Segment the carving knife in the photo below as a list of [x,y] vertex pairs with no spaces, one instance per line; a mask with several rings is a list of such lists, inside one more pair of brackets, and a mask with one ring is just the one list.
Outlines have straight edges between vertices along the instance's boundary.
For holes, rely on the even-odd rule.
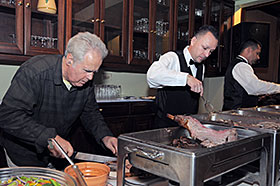
[[112,161],[117,161],[117,157],[113,157],[100,155],[92,154],[88,153],[80,152],[75,151],[73,155],[72,156],[73,159],[88,161],[98,162],[100,163],[104,163]]

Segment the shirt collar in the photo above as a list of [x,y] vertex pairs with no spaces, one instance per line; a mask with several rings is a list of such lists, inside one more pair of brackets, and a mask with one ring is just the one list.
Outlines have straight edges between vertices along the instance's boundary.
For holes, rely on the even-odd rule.
[[246,63],[248,63],[248,60],[244,57],[240,55],[237,56],[239,57],[244,60],[245,60]]
[[187,65],[190,66],[189,62],[190,64],[190,60],[193,60],[193,58],[192,58],[190,53],[188,49],[189,47],[190,46],[186,46],[183,51],[184,56],[186,59]]

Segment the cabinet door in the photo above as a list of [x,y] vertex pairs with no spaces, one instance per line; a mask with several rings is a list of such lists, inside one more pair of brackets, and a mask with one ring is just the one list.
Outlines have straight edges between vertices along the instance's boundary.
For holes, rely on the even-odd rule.
[[230,63],[232,47],[232,33],[233,21],[234,7],[233,3],[225,3],[224,1],[223,5],[222,14],[221,19],[222,17],[222,24],[221,28],[222,30],[220,40],[220,47],[219,66],[219,71],[223,74],[225,74],[228,64]]
[[129,121],[129,117],[127,116],[121,116],[117,117],[105,117],[104,119],[108,126],[111,130],[114,136],[117,137],[121,134],[132,132],[132,125],[127,121]]
[[[39,10],[37,6],[39,1],[37,0],[25,0],[24,3],[24,54],[28,55],[51,54],[63,54],[64,26],[64,9],[65,5],[64,4],[65,0],[55,0],[54,5],[57,11],[49,12],[49,8],[43,10]],[[47,2],[49,1],[43,0],[39,0],[42,1]]]
[[134,131],[132,132],[145,131],[143,130],[148,130],[152,129],[152,128],[154,121],[154,115],[152,114],[146,114],[148,115],[131,116],[130,118],[130,122],[129,122],[131,126],[133,126],[132,130]]
[[[210,22],[209,24],[215,27],[218,31],[219,33],[220,29],[220,21],[221,9],[221,5],[220,1],[212,1],[210,4],[209,8],[210,12]],[[219,71],[219,65],[218,61],[219,59],[220,49],[219,45],[218,45],[215,51],[211,53],[207,60],[207,72],[208,72],[210,76],[214,76],[218,75]],[[219,34],[219,39],[220,37],[220,32]]]
[[128,63],[130,64],[145,65],[149,65],[149,59],[151,59],[151,44],[152,40],[151,39],[153,31],[153,30],[150,29],[152,25],[151,20],[150,22],[151,17],[150,15],[153,10],[152,9],[152,3],[154,3],[154,1],[144,0],[138,1],[140,0],[130,0],[129,9],[129,36],[128,40],[129,44],[128,45],[129,49],[128,58]]
[[170,0],[156,0],[155,23],[154,21],[153,24],[153,30],[155,31],[153,34],[153,46],[152,61],[157,60],[158,60],[161,54],[163,54],[172,49],[173,33],[173,0],[169,1]]
[[0,23],[0,52],[2,53],[17,54],[22,54],[23,52],[23,1],[21,0],[1,0],[0,3],[0,18],[1,16]]
[[66,43],[71,37],[75,35],[79,32],[83,32],[87,31],[91,33],[94,33],[98,35],[100,34],[100,30],[99,26],[100,20],[100,1],[98,0],[67,0],[66,7]]
[[188,0],[177,0],[179,1],[175,1],[174,16],[174,21],[175,25],[174,30],[174,48],[177,50],[183,50],[188,43],[189,39],[189,35],[190,15],[190,1]]
[[193,0],[193,5],[191,10],[191,14],[194,18],[194,23],[191,25],[192,29],[190,35],[191,36],[190,39],[199,28],[203,25],[208,23],[207,20],[208,16],[207,11],[207,4],[208,0]]
[[101,8],[100,15],[100,35],[101,39],[105,42],[109,51],[109,55],[106,59],[106,62],[125,63],[125,57],[127,53],[127,43],[126,45],[127,37],[127,14],[128,16],[127,7],[127,0],[102,0],[100,4]]

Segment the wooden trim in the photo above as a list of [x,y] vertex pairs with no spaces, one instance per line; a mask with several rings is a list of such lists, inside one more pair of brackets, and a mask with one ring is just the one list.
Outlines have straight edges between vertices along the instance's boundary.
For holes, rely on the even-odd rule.
[[173,48],[173,43],[176,37],[174,37],[174,0],[170,0],[169,3],[170,1],[169,6],[170,6],[169,11],[169,47],[168,45],[169,50],[172,50]]
[[156,0],[151,0],[153,1],[149,1],[149,24],[148,41],[148,60],[149,60],[151,64],[153,60],[155,55],[155,45],[154,45],[156,41],[156,33],[151,31],[155,31],[156,29],[155,22],[156,18]]
[[223,1],[220,2],[219,21],[219,34],[218,49],[218,59],[217,63],[218,71],[220,72],[222,71],[221,66],[222,68],[221,62],[222,64],[222,55],[223,47],[220,46],[225,44],[220,42],[223,41],[222,36],[224,35],[222,35],[224,31],[223,22],[223,15],[224,5]]
[[64,40],[65,24],[65,1],[63,0],[59,0],[58,3],[58,31],[57,35],[58,39],[58,47],[57,45],[59,53],[62,54],[64,53]]
[[1,64],[14,65],[19,65],[26,61],[27,60],[31,58],[31,56],[16,55],[12,54],[0,54],[0,58]]
[[99,4],[100,8],[101,11],[100,12],[100,16],[99,29],[100,27],[99,34],[100,38],[104,41],[105,27],[105,22],[102,22],[102,20],[105,20],[105,10],[106,12],[105,7],[105,0],[100,0],[100,6]]
[[58,39],[58,45],[57,45],[59,53],[62,54],[64,53],[64,42],[65,38],[64,40],[65,26],[65,0],[59,0],[58,5],[58,10],[62,10],[59,12],[58,13],[58,31],[57,35]]
[[127,29],[128,25],[127,22],[128,18],[127,20],[128,15],[127,10],[128,12],[128,4],[127,0],[123,0],[123,11],[122,28],[122,56],[123,56],[125,60],[126,59],[128,58],[127,54],[128,46],[127,48],[128,42],[127,44],[128,33]]
[[193,37],[194,33],[195,29],[194,31],[195,25],[195,0],[190,0],[189,11],[189,33],[188,40],[187,44],[188,43],[190,42],[192,37]]
[[206,0],[207,2],[206,1],[205,11],[204,24],[211,24],[211,14],[212,2],[214,1],[210,0]]
[[133,28],[134,18],[133,14],[134,8],[134,0],[129,0],[130,4],[129,5],[129,23],[128,30],[129,28],[128,41],[128,49],[129,47],[128,59],[127,64],[130,64],[133,59]]
[[172,50],[176,50],[177,46],[178,30],[178,0],[174,0],[174,11],[173,16],[174,14],[173,18],[174,16],[173,21],[173,27],[174,31],[172,37],[174,38],[173,41],[173,45]]
[[25,0],[27,1],[23,1],[23,6],[22,4],[24,11],[24,55],[29,54],[30,46],[31,29],[31,9],[30,7],[26,7],[26,3],[30,3],[31,4],[30,0]]
[[23,16],[24,18],[23,13],[23,2],[20,6],[19,2],[21,1],[21,2],[24,0],[17,0],[16,3],[16,16],[15,14],[16,18],[16,23],[15,27],[16,25],[15,31],[16,29],[16,43],[18,48],[20,52],[19,53],[23,54],[24,51],[23,46],[23,28],[24,30],[23,23],[24,21]]
[[65,48],[66,48],[68,41],[71,38],[72,34],[72,0],[66,0],[66,22],[65,26],[66,24],[65,37]]
[[95,19],[94,24],[94,33],[99,36],[100,36],[100,1],[98,0],[94,0],[94,17],[95,15],[94,21]]

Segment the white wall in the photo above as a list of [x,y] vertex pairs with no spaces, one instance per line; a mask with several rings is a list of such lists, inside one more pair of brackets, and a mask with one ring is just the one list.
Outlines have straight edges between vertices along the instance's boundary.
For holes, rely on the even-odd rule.
[[[96,83],[108,84],[117,85],[121,85],[122,89],[122,96],[137,96],[137,97],[141,96],[154,95],[154,91],[149,89],[147,84],[146,81],[146,74],[134,73],[111,72],[108,71],[102,71],[97,74],[96,75]],[[16,71],[19,67],[20,66],[0,65],[0,101],[4,96]]]
[[15,73],[18,68],[18,66],[2,65],[0,65],[0,100],[4,97],[4,93],[5,94],[7,90],[10,85],[11,80]]
[[148,85],[146,81],[146,74],[140,73],[134,73],[116,72],[106,71],[102,71],[95,75],[95,83],[98,84],[106,84],[117,85],[121,85],[122,91],[122,96],[134,96],[138,97],[140,96],[155,95],[155,90],[149,89]]
[[[146,74],[136,73],[113,72],[107,71],[100,71],[95,77],[95,83],[104,84],[121,85],[122,89],[122,96],[135,96],[140,97],[138,96],[156,95],[156,89],[150,89],[147,84],[146,79]],[[210,101],[213,105],[215,110],[218,111],[222,109],[223,99],[223,91],[224,77],[217,77],[213,78],[206,78],[204,81],[204,97]],[[19,66],[0,65],[0,100],[2,99],[10,84],[11,80]],[[202,100],[200,103],[199,113],[204,113],[205,111]]]

